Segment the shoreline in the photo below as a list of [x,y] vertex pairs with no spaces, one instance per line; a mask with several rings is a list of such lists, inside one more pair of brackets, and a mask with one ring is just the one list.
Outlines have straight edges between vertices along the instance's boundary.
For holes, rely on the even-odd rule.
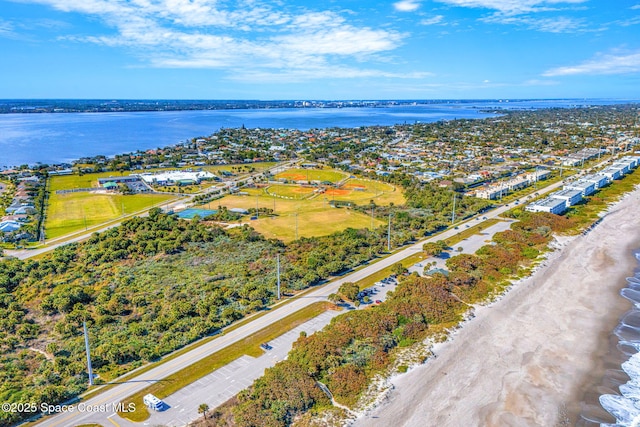
[[407,374],[394,376],[389,380],[393,388],[388,394],[386,401],[355,421],[354,426],[449,426],[472,425],[495,426],[574,425],[579,418],[585,396],[596,393],[602,382],[604,371],[612,366],[605,356],[610,350],[609,338],[620,317],[631,306],[618,293],[626,284],[624,278],[638,266],[632,251],[640,246],[640,216],[635,211],[640,202],[640,187],[610,206],[601,223],[588,233],[567,239],[561,238],[560,248],[550,254],[533,275],[519,281],[494,302],[474,309],[475,316],[453,332],[447,341],[434,347],[438,356],[410,370]]

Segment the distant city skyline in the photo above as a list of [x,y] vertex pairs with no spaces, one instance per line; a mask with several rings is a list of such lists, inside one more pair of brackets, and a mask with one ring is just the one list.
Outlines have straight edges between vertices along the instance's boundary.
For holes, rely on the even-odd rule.
[[599,0],[404,0],[393,2],[350,0],[328,0],[317,2],[302,0],[245,0],[235,1],[203,0],[135,0],[124,2],[109,0],[0,0],[0,98],[166,99],[334,99],[437,99],[596,98],[639,99],[640,91],[640,0],[603,1]]

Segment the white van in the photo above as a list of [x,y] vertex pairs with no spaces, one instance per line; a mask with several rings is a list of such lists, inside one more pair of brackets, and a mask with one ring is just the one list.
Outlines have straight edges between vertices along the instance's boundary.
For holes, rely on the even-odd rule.
[[145,405],[151,409],[158,411],[163,409],[164,404],[162,400],[151,394],[148,394],[143,397],[143,402]]

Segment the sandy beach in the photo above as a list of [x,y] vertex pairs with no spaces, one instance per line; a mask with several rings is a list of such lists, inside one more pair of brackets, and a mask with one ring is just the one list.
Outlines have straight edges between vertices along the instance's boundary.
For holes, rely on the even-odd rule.
[[630,304],[619,295],[619,290],[625,286],[625,279],[638,264],[631,251],[640,247],[640,190],[636,190],[611,208],[601,223],[586,235],[559,239],[561,248],[550,255],[544,266],[538,269],[534,275],[518,283],[498,301],[488,306],[475,309],[475,317],[466,323],[446,342],[435,347],[436,357],[402,375],[392,378],[393,389],[388,396],[388,400],[373,411],[355,422],[355,426],[554,426],[575,425],[585,392],[600,381],[603,369],[602,357],[608,350],[608,337]]

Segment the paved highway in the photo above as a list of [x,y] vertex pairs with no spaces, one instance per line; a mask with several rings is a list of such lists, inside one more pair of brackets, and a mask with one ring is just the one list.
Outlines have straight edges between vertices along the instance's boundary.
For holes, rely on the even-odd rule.
[[[173,210],[176,211],[186,208],[193,197],[199,194],[206,194],[214,191],[221,187],[212,187],[199,192],[183,197],[168,203],[164,203],[130,214],[125,215],[122,219],[99,228],[93,228],[89,231],[76,233],[74,237],[64,236],[47,241],[45,246],[35,249],[11,250],[5,250],[6,255],[15,257],[21,259],[25,259],[33,257],[52,251],[57,248],[66,244],[80,242],[86,240],[95,232],[101,233],[111,228],[119,226],[125,220],[137,216],[146,216],[149,210],[155,207],[160,207],[167,211]],[[296,165],[296,161],[290,161],[275,166],[264,171],[242,176],[230,181],[225,182],[225,188],[234,187],[252,180],[257,177],[263,176],[265,172],[276,173]]]
[[[464,229],[464,223],[475,225],[485,221],[472,218],[457,225],[463,227],[459,230],[451,229],[427,239],[411,245],[359,270],[332,281],[286,304],[275,305],[268,313],[233,330],[225,333],[221,336],[174,359],[162,364],[143,374],[125,383],[117,385],[82,403],[90,405],[102,405],[116,403],[145,388],[151,383],[163,379],[203,358],[228,346],[315,302],[325,300],[329,294],[336,292],[343,282],[357,282],[422,250],[422,245],[426,242],[431,241],[444,240],[453,236]],[[80,424],[87,419],[86,413],[74,412],[53,415],[44,419],[39,425],[50,427],[70,426]],[[502,206],[485,213],[481,216],[488,219],[495,218],[511,208],[510,206]],[[558,182],[537,191],[540,195],[552,191],[561,186],[563,182]]]

